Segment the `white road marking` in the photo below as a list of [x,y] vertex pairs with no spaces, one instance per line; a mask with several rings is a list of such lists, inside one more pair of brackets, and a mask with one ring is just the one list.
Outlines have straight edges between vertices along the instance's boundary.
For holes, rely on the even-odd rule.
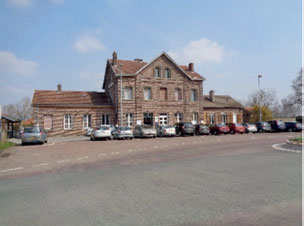
[[3,173],[12,171],[21,170],[25,168],[23,167],[16,167],[18,168],[14,168],[3,170],[1,170],[0,173]]
[[56,162],[58,163],[62,163],[72,161],[69,159],[65,159],[67,160],[60,160]]
[[127,151],[131,152],[134,150],[130,149]]
[[281,147],[279,146],[286,143],[278,143],[280,144],[276,144],[272,145],[273,148],[281,151],[289,152],[298,153],[302,153],[302,151],[298,151],[286,149],[286,148]]
[[42,164],[32,165],[32,167],[38,167],[48,165],[48,163],[40,163]]
[[119,152],[111,152],[112,155],[121,153]]
[[83,156],[85,157],[80,157],[76,159],[78,160],[88,159],[88,156]]

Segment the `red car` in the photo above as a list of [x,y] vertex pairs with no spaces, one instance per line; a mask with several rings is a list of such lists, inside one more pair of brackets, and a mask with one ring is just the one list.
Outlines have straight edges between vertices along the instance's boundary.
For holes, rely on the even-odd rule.
[[210,133],[216,135],[221,134],[225,134],[225,135],[229,133],[230,131],[229,127],[225,124],[223,123],[219,123],[221,124],[211,124],[210,127]]
[[230,123],[228,124],[230,131],[230,133],[233,134],[238,133],[242,134],[246,132],[246,130],[244,126],[242,124],[238,123]]

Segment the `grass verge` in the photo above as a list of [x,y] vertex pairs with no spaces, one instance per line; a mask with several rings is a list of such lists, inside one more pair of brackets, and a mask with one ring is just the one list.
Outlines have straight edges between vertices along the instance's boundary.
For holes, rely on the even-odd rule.
[[5,142],[0,142],[0,153],[6,149],[10,147],[16,146],[15,145],[15,143],[8,141],[3,141]]
[[291,138],[288,140],[294,143],[301,144],[302,144],[302,136],[300,136],[298,137]]

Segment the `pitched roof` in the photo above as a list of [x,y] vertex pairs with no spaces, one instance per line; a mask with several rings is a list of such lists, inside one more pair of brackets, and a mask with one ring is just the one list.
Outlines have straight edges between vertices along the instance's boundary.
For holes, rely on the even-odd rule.
[[245,107],[240,104],[240,103],[235,100],[230,96],[226,95],[215,95],[214,97],[214,101],[212,102],[209,97],[209,95],[204,95],[204,99],[203,106],[205,108],[241,108],[243,109]]
[[61,91],[61,92],[50,90],[35,90],[33,96],[32,101],[32,105],[34,106],[39,105],[66,106],[75,106],[84,107],[97,106],[112,105],[112,103],[109,97],[103,92],[80,91]]
[[[155,59],[148,63],[147,62],[139,61],[133,60],[135,61],[127,60],[117,60],[117,65],[112,67],[117,75],[120,74],[134,75],[139,71],[152,62],[158,58],[162,55],[165,55],[175,64],[184,72],[185,72],[187,76],[193,79],[200,79],[204,80],[204,78],[199,74],[195,72],[190,71],[188,67],[189,66],[181,65],[177,65],[171,57],[164,52],[159,56],[155,58]],[[112,59],[108,59],[108,62],[112,65],[113,60]]]

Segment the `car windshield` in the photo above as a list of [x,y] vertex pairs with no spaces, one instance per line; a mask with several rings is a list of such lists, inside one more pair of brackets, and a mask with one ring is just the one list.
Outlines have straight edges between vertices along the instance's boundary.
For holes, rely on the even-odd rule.
[[184,126],[187,127],[192,127],[194,125],[191,123],[185,123]]
[[101,126],[103,127],[99,127],[98,130],[110,130],[110,127],[106,126]]
[[24,133],[40,133],[40,132],[39,128],[35,127],[28,127],[30,128],[25,128],[24,131]]
[[218,128],[219,127],[224,127],[226,125],[222,123],[220,124],[216,124]]
[[284,122],[282,121],[277,121],[277,124],[280,125],[284,125]]
[[263,122],[261,123],[263,126],[267,126],[269,124],[267,122]]
[[238,123],[236,123],[235,126],[244,126],[242,124]]
[[131,128],[129,127],[118,127],[117,130],[124,131],[131,130]]
[[164,127],[166,128],[174,128],[174,126],[167,125],[167,126]]

